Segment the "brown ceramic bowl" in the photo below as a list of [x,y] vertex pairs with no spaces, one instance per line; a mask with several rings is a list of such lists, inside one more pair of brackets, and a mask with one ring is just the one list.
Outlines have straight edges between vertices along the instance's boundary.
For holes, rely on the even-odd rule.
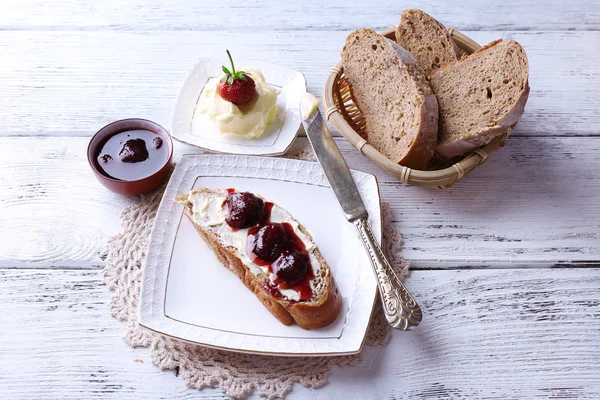
[[[88,162],[97,178],[103,185],[112,191],[120,194],[133,196],[148,192],[154,189],[168,178],[172,165],[173,144],[169,133],[161,126],[151,121],[143,119],[132,118],[116,121],[107,125],[98,131],[90,140],[87,151]],[[109,176],[102,170],[97,160],[99,153],[106,142],[109,138],[119,133],[136,129],[147,130],[155,133],[163,140],[163,144],[168,152],[168,157],[166,163],[156,172],[144,178],[129,181],[116,179]]]

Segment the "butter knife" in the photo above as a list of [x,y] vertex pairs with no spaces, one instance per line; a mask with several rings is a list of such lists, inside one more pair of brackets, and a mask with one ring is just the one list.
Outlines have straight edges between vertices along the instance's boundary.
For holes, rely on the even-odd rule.
[[301,100],[300,109],[303,126],[318,160],[347,220],[355,225],[364,246],[369,256],[378,285],[379,293],[387,321],[392,327],[402,330],[407,330],[418,325],[422,319],[422,310],[394,272],[376,240],[368,222],[368,213],[347,165],[318,109],[319,101],[311,93],[306,93]]

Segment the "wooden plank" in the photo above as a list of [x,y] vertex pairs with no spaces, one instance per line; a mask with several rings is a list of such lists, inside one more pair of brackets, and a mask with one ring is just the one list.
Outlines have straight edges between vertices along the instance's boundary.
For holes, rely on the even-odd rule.
[[[144,117],[169,127],[172,107],[182,81],[200,56],[223,56],[228,45],[235,56],[274,61],[305,73],[309,91],[321,95],[330,68],[339,61],[339,54],[348,31],[332,32],[306,31],[266,32],[252,31],[154,32],[72,32],[0,31],[0,108],[3,112],[0,121],[0,135],[88,135],[113,120],[130,117]],[[600,32],[466,32],[482,44],[500,37],[519,40],[524,46],[529,56],[531,93],[524,116],[514,132],[515,136],[557,136],[598,135],[600,98],[600,53],[596,51],[600,44]]]
[[[387,347],[367,348],[361,362],[355,367],[335,368],[327,386],[315,391],[296,386],[288,399],[337,399],[343,389],[348,399],[422,399],[445,398],[529,399],[562,398],[595,399],[600,398],[600,302],[597,295],[600,282],[600,269],[532,269],[511,271],[413,271],[406,283],[422,303],[425,317],[420,327],[410,332],[395,332]],[[130,349],[121,339],[124,325],[110,317],[107,305],[108,293],[96,271],[1,270],[0,275],[0,301],[3,306],[3,321],[0,327],[0,397],[8,399],[34,399],[45,398],[78,399],[96,398],[109,399],[224,399],[219,389],[197,391],[186,389],[182,379],[151,365],[149,349]]]
[[[355,150],[343,139],[336,140],[351,167],[373,173],[378,177],[382,200],[390,203],[394,212],[394,221],[403,233],[404,243],[402,254],[412,262],[413,268],[496,267],[540,266],[580,264],[592,265],[600,262],[600,181],[597,172],[600,168],[600,142],[595,138],[537,138],[511,137],[506,146],[470,175],[450,189],[442,191],[404,185],[381,170]],[[0,138],[0,179],[2,186],[0,193],[0,265],[14,267],[88,268],[102,266],[104,257],[106,237],[119,230],[118,219],[120,211],[133,200],[109,192],[96,181],[87,164],[85,153],[88,139],[80,137],[26,138]],[[175,159],[184,153],[198,152],[195,148],[177,143]],[[308,148],[307,139],[299,138],[295,149]]]
[[4,0],[0,5],[0,29],[51,29],[94,30],[99,29],[122,30],[196,30],[221,29],[225,26],[253,30],[325,29],[330,30],[348,30],[366,26],[382,28],[398,22],[400,13],[407,8],[420,8],[430,13],[444,23],[459,29],[480,30],[545,30],[598,29],[600,25],[600,6],[596,0],[576,0],[566,3],[560,0],[538,0],[530,1],[508,0],[501,2],[486,2],[484,7],[476,0],[462,1],[459,8],[455,4],[428,0],[397,3],[380,0],[372,0],[359,10],[343,0],[317,1],[307,1],[299,3],[268,1],[241,3],[230,0],[214,0],[198,2],[186,0],[164,1],[155,1],[150,5],[144,0],[121,1],[111,0],[100,2],[89,0],[59,0],[48,2],[41,0]]

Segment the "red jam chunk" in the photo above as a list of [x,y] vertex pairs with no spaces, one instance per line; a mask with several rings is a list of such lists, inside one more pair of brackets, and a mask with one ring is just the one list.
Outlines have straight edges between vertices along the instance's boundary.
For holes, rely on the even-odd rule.
[[315,278],[314,272],[313,272],[311,264],[309,262],[306,276],[302,280],[295,284],[291,284],[282,280],[278,277],[274,282],[282,289],[292,289],[300,293],[300,300],[307,300],[311,298],[313,294],[312,289],[310,285],[310,281]]
[[227,194],[226,203],[228,212],[226,218],[227,224],[233,228],[240,229],[245,229],[256,225],[263,216],[265,206],[263,200],[249,192],[235,192]]
[[[256,226],[249,229],[247,238],[246,251],[250,259],[257,265],[266,267],[275,275],[274,286],[267,283],[263,284],[270,294],[277,298],[283,297],[277,288],[290,289],[300,292],[300,300],[309,300],[313,295],[310,281],[315,278],[309,255],[303,242],[296,234],[291,224],[287,223],[270,223],[270,215],[273,204],[267,201],[264,205],[263,215]],[[233,194],[228,189],[229,195]]]
[[252,241],[252,247],[251,252],[266,261],[273,261],[279,257],[283,249],[287,244],[287,234],[284,225],[277,223],[274,224],[270,223],[263,226],[254,233],[254,237]]
[[146,147],[146,142],[142,139],[139,138],[135,139],[130,139],[125,142],[122,149],[119,154],[121,161],[129,163],[133,163],[142,162],[148,159],[149,152]]
[[307,252],[295,250],[286,250],[276,259],[271,266],[273,272],[277,277],[277,279],[290,285],[296,284],[302,281],[305,277],[307,273],[310,260]]
[[306,252],[306,248],[303,241],[295,234],[294,229],[291,224],[287,223],[283,223],[284,227],[289,238],[290,243],[288,247],[288,249],[295,249],[301,251]]

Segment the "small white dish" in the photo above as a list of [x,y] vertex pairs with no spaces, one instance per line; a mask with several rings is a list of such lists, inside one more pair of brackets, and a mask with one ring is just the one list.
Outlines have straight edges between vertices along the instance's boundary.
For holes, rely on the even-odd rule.
[[[159,333],[192,343],[220,349],[260,354],[298,356],[339,355],[358,353],[362,347],[378,290],[368,257],[352,224],[347,222],[317,163],[289,159],[222,155],[185,155],[178,163],[165,191],[149,241],[142,283],[139,318],[140,325]],[[295,325],[285,326],[270,313],[239,279],[219,262],[213,252],[203,241],[183,213],[183,207],[173,201],[174,197],[198,187],[229,188],[255,192],[287,209],[310,231],[331,269],[343,298],[343,305],[336,322],[325,328],[307,331]],[[381,219],[379,193],[376,178],[371,174],[351,171],[369,214],[369,219],[377,240],[381,239]]]
[[227,61],[225,57],[219,59],[200,59],[192,69],[183,83],[175,102],[171,125],[171,135],[181,141],[216,152],[223,153],[251,155],[282,155],[287,151],[298,134],[301,123],[299,112],[300,99],[306,91],[306,83],[303,73],[284,67],[266,62],[250,60],[236,60],[236,65],[242,68],[250,68],[260,70],[265,78],[266,82],[280,91],[277,101],[278,112],[276,121],[268,125],[265,132],[259,139],[246,139],[229,135],[219,135],[211,121],[195,111],[198,101],[205,86],[210,80],[217,79],[222,75],[222,66],[227,65]]

